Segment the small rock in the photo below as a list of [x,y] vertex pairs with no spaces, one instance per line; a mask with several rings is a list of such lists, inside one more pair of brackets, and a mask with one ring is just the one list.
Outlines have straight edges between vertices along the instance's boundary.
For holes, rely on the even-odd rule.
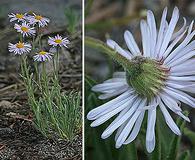
[[4,100],[3,100],[1,101],[0,102],[0,107],[3,108],[8,109],[12,108],[12,103],[8,101]]

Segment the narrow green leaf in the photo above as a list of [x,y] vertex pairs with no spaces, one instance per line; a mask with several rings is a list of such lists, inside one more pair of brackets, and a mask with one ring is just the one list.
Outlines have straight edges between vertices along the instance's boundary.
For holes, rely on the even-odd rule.
[[89,14],[91,7],[93,3],[93,0],[87,0],[87,1],[85,9],[85,17]]
[[137,151],[136,147],[134,142],[132,142],[132,143],[125,146],[123,146],[123,148],[118,152],[120,152],[119,155],[118,160],[138,160]]
[[184,130],[184,135],[188,137],[195,148],[195,132],[194,132],[189,129],[185,127]]
[[[170,144],[169,152],[166,160],[175,160],[177,157],[178,151],[179,149],[179,145],[181,141],[181,136],[174,135],[174,136]],[[180,126],[180,130],[182,133],[185,125],[185,120],[182,120],[180,117],[177,121],[177,125]],[[189,113],[185,112],[185,116],[186,115]]]
[[173,132],[170,129],[165,121],[163,114],[162,115],[161,110],[158,115],[158,119],[160,123],[159,128],[160,131],[159,132],[160,136],[159,134],[161,141],[161,160],[166,160],[167,154],[169,151],[169,147],[166,146],[170,146],[170,143],[172,139],[174,136]]
[[189,138],[192,145],[191,150],[191,159],[195,159],[195,132],[192,131],[186,127],[185,129],[184,127],[184,135],[188,137]]
[[189,150],[188,150],[184,152],[180,155],[179,160],[190,160],[190,154]]

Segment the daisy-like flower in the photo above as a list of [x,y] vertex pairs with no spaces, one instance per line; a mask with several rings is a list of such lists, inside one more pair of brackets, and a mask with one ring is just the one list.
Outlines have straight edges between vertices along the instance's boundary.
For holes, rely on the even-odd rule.
[[35,35],[36,31],[35,31],[34,27],[32,27],[28,24],[25,22],[23,23],[21,24],[23,25],[15,24],[14,28],[18,31],[17,32],[21,33],[23,37],[28,36],[30,36]]
[[54,47],[58,46],[63,47],[63,46],[67,48],[69,47],[66,45],[70,44],[70,41],[66,38],[68,37],[64,38],[63,38],[59,35],[58,35],[54,37],[49,37],[48,42],[48,44],[53,46]]
[[108,138],[116,130],[115,142],[116,140],[116,148],[120,147],[124,144],[129,144],[136,138],[140,130],[143,119],[146,112],[148,116],[147,120],[146,143],[147,152],[152,152],[155,147],[155,129],[157,109],[161,110],[162,113],[169,128],[177,135],[181,135],[180,130],[170,115],[169,111],[171,111],[178,115],[187,121],[191,120],[182,113],[181,102],[195,108],[195,98],[188,94],[191,93],[195,93],[195,58],[195,41],[191,41],[195,34],[195,31],[192,31],[193,25],[193,20],[190,26],[186,26],[186,22],[185,17],[183,26],[176,33],[174,31],[179,18],[179,11],[177,7],[175,7],[172,14],[171,20],[168,23],[166,19],[167,13],[167,8],[164,9],[162,16],[159,30],[157,30],[154,16],[151,10],[147,12],[147,20],[141,20],[140,24],[143,50],[140,50],[131,32],[127,31],[123,35],[129,51],[123,49],[114,41],[109,39],[107,42],[108,46],[117,51],[118,58],[122,63],[127,72],[116,72],[111,79],[107,80],[101,84],[96,85],[91,89],[94,91],[104,93],[98,97],[104,99],[115,97],[114,99],[94,109],[88,113],[87,117],[89,120],[93,120],[91,127],[95,127],[101,125],[112,117],[117,116],[114,120],[104,131],[101,136],[103,139]]
[[24,14],[18,13],[16,14],[12,13],[7,16],[10,18],[10,22],[16,21],[19,22],[24,22],[26,19],[26,13]]
[[30,14],[28,17],[29,23],[33,25],[38,24],[39,27],[43,27],[47,26],[50,21],[49,19],[40,15],[36,15],[34,12],[32,17]]
[[9,43],[8,48],[9,52],[13,52],[16,56],[18,54],[19,55],[23,55],[21,54],[27,53],[31,51],[31,44],[22,42],[19,42],[15,44]]
[[36,61],[43,62],[48,61],[52,59],[52,55],[54,54],[41,50],[43,51],[41,51],[35,54],[37,55],[33,56],[35,62]]

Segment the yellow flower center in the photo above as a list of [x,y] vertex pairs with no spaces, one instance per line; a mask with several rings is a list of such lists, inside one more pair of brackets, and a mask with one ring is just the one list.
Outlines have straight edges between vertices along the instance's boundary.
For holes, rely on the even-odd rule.
[[42,51],[40,51],[39,53],[40,55],[44,55],[48,52]]
[[21,19],[25,16],[22,14],[16,14],[16,18]]
[[61,39],[56,39],[54,42],[59,44],[63,42],[62,41]]
[[22,26],[21,29],[23,32],[28,32],[30,30],[26,27]]
[[37,20],[41,20],[43,17],[39,15],[36,15],[35,18]]
[[16,44],[16,47],[20,49],[20,48],[24,48],[24,44],[20,42]]

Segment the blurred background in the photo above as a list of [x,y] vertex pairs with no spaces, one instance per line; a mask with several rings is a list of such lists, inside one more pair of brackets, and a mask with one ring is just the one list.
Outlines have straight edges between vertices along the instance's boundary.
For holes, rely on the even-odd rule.
[[[91,0],[85,0],[85,36],[93,37],[101,40],[105,42],[107,38],[111,38],[124,48],[126,48],[125,42],[123,37],[124,35],[124,31],[128,29],[132,32],[138,45],[141,46],[140,20],[146,18],[146,14],[147,10],[152,10],[155,16],[157,27],[159,27],[161,17],[163,9],[167,6],[168,8],[168,15],[167,20],[169,21],[174,7],[177,6],[180,11],[180,18],[178,22],[176,30],[180,28],[183,24],[183,17],[187,18],[187,24],[190,24],[193,19],[194,21],[195,13],[195,0],[97,0],[99,1]],[[85,74],[86,78],[85,83],[85,103],[86,101],[85,109],[86,107],[85,114],[86,114],[92,109],[96,107],[104,102],[97,99],[98,94],[92,93],[91,88],[94,84],[102,82],[112,76],[113,71],[117,71],[124,70],[116,64],[106,56],[96,50],[86,47],[85,48]],[[95,128],[89,128],[90,122],[86,120],[85,125],[86,137],[87,141],[85,141],[86,147],[86,159],[89,160],[91,159],[96,160],[108,160],[112,159],[121,160],[132,159],[128,156],[129,148],[131,151],[131,145],[123,147],[118,150],[114,148],[114,135],[104,141],[100,137],[102,132],[105,128],[110,122]],[[182,142],[180,151],[184,151],[188,148],[190,151],[194,150],[192,146],[193,142],[188,139],[186,135],[182,135]],[[183,107],[190,112],[189,116],[192,121],[186,125],[193,131],[195,131],[195,119],[193,115],[195,114],[195,110],[185,106]],[[143,160],[147,159],[148,155],[145,153],[144,149],[140,147],[140,142],[135,141],[138,146],[138,159]],[[169,131],[165,134],[169,142],[171,141],[170,137],[174,135]],[[162,124],[162,128],[167,128],[167,126]],[[192,159],[195,159],[193,152]],[[172,114],[175,120],[176,119],[175,115]]]
[[[36,130],[32,124],[32,112],[27,103],[27,95],[24,86],[21,81],[19,67],[19,57],[8,52],[8,42],[14,43],[18,41],[17,33],[13,27],[14,23],[9,23],[8,14],[13,13],[19,13],[34,12],[50,19],[49,25],[42,30],[43,35],[42,42],[46,50],[50,50],[47,44],[48,36],[52,36],[59,34],[69,39],[71,43],[68,49],[63,49],[60,58],[60,80],[63,93],[74,89],[81,92],[82,86],[82,32],[82,0],[18,0],[20,1],[12,0],[0,0],[0,159],[3,160],[11,159],[16,160],[23,160],[30,159],[28,160],[57,159],[61,160],[68,159],[72,160],[75,159],[81,159],[82,149],[82,137],[81,130],[71,143],[65,140],[59,140],[55,141],[45,138]],[[48,64],[47,70],[51,69]]]
[[[90,0],[86,0],[85,9],[85,36],[91,36],[101,40],[105,42],[108,37],[116,41],[119,45],[125,46],[123,36],[124,31],[128,29],[133,33],[138,44],[140,44],[141,40],[140,29],[139,23],[141,19],[145,18],[147,10],[151,10],[154,12],[157,23],[157,26],[159,26],[160,21],[163,9],[167,6],[168,8],[168,19],[171,16],[173,8],[176,6],[180,9],[180,19],[177,26],[179,29],[183,22],[183,18],[184,16],[187,20],[188,25],[194,18],[195,14],[195,1],[191,0],[100,0],[96,1]],[[100,80],[104,79],[107,74],[109,74],[109,67],[107,62],[105,62],[105,57],[100,55],[93,52],[93,55],[89,48],[86,48],[85,59],[85,73],[90,75],[96,80],[100,79]]]

